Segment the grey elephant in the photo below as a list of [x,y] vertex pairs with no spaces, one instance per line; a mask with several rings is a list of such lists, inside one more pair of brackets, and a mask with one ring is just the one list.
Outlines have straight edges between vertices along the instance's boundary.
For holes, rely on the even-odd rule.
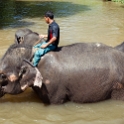
[[15,38],[14,43],[17,44],[25,44],[33,46],[34,45],[40,42],[41,41],[43,40],[40,38],[38,33],[37,32],[33,32],[32,30],[25,28],[24,29],[20,29],[15,32]]
[[124,52],[124,42],[122,42],[122,43],[114,47],[116,49],[120,51]]
[[105,45],[100,43],[76,43],[76,44],[59,47],[56,51],[48,53],[42,57],[39,63],[37,68],[32,66],[28,61],[31,56],[32,52],[32,47],[24,44],[19,45],[15,44],[10,47],[2,58],[0,64],[0,98],[6,94],[18,94],[24,92],[27,87],[32,87],[35,92],[44,103],[51,104],[61,104],[67,102],[65,101],[70,101],[80,103],[87,103],[96,102],[108,99],[107,98],[124,100],[124,88],[123,90],[124,82],[124,56],[123,52],[111,47]]

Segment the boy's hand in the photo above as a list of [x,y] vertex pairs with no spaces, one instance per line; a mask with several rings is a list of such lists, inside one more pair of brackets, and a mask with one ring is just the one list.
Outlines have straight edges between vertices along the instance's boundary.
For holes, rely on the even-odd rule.
[[41,34],[41,35],[38,36],[41,38],[45,38],[45,36]]
[[45,48],[49,45],[47,44],[48,43],[44,44],[40,47],[44,49]]
[[45,39],[43,38],[47,38],[47,35],[40,34],[39,37]]

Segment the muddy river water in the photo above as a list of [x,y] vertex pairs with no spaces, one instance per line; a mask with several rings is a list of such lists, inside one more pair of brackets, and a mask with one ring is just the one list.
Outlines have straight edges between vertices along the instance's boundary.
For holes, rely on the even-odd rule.
[[[124,5],[117,3],[108,2],[104,2],[101,0],[39,0],[5,0],[7,1],[1,0],[0,3],[0,58],[4,54],[7,49],[14,41],[14,35],[15,31],[21,28],[28,28],[36,32],[46,34],[48,25],[44,22],[43,15],[47,10],[51,10],[54,12],[56,21],[60,25],[61,33],[60,46],[80,42],[98,42],[106,44],[111,46],[115,46],[119,44],[124,41]],[[6,95],[0,99],[0,124],[124,124],[124,102],[120,101],[107,100],[98,103],[84,104],[68,103],[61,105],[50,105],[48,106],[43,104],[32,90],[33,89],[28,89],[26,92],[19,95],[14,96],[10,95]]]

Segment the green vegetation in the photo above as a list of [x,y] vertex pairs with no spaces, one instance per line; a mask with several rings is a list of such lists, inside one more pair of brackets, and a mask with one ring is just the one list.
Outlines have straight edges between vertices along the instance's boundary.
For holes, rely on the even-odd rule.
[[111,0],[115,2],[120,2],[124,4],[124,0]]

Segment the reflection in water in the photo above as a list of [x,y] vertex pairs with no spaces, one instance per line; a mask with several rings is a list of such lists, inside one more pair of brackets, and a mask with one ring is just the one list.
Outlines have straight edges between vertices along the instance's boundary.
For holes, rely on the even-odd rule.
[[18,27],[30,25],[33,25],[34,23],[23,21],[21,21],[22,19],[27,18],[33,18],[37,17],[39,18],[43,16],[45,12],[49,10],[53,11],[56,15],[58,17],[64,17],[73,15],[80,12],[90,10],[86,5],[74,4],[72,2],[68,2],[62,1],[64,2],[56,1],[22,1],[8,0],[5,2],[2,0],[0,4],[1,11],[0,16],[0,28],[3,28],[7,26],[12,27]]
[[[119,4],[108,2],[103,2],[100,0],[68,0],[5,0],[0,0],[0,56],[2,56],[6,50],[14,41],[14,35],[16,30],[20,28],[28,28],[39,33],[47,33],[47,27],[48,25],[44,22],[43,15],[47,10],[52,10],[55,14],[56,20],[60,26],[61,30],[61,36],[60,45],[71,44],[77,42],[100,42],[104,43],[108,45],[114,46],[121,43],[124,39],[124,8]],[[98,103],[90,104],[83,104],[67,103],[63,105],[53,105],[47,106],[42,103],[33,91],[30,89],[24,93],[16,96],[8,95],[0,99],[0,124],[22,124],[26,123],[35,124],[59,124],[57,123],[64,124],[124,124],[124,102],[118,101],[106,101]]]

